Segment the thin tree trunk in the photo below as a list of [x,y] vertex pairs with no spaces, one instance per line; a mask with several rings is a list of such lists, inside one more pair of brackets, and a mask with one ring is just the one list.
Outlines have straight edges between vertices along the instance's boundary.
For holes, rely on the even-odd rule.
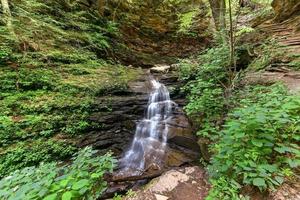
[[[231,82],[234,76],[235,71],[236,73],[236,68],[234,58],[234,51],[235,53],[234,44],[234,38],[233,31],[234,33],[233,26],[232,13],[232,9],[231,0],[229,0],[229,15],[230,31],[229,29],[230,33],[230,42],[229,40],[230,46],[230,69],[231,73],[230,78]],[[234,69],[231,68],[233,67]]]
[[218,31],[221,30],[225,29],[226,25],[225,20],[225,15],[226,7],[225,0],[209,0],[210,6],[212,11],[212,15],[214,20],[215,26]]
[[225,0],[220,0],[220,27],[223,31],[226,27],[226,17],[225,19],[226,13],[226,5]]
[[6,21],[6,24],[10,31],[12,29],[12,25],[11,14],[9,6],[8,0],[1,0],[2,7],[4,16]]
[[106,2],[106,0],[98,0],[97,3],[98,11],[101,16],[105,15],[104,14]]

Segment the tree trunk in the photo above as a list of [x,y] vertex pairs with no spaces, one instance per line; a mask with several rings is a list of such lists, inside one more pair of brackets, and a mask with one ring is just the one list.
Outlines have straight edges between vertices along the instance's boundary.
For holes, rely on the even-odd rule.
[[209,0],[210,5],[212,12],[212,14],[214,21],[216,29],[219,30],[225,29],[226,25],[225,20],[226,7],[225,0]]
[[233,80],[236,72],[235,55],[235,49],[234,32],[233,24],[232,11],[232,7],[231,0],[229,0],[229,22],[230,28],[229,32],[230,36],[229,38],[230,50],[230,67],[229,65],[230,73],[230,82],[231,86],[233,84]]
[[12,27],[11,14],[9,6],[8,0],[1,0],[2,7],[4,15],[4,16],[6,23],[7,27],[11,30]]
[[98,0],[97,3],[98,11],[101,16],[105,15],[104,14],[106,2],[106,0]]

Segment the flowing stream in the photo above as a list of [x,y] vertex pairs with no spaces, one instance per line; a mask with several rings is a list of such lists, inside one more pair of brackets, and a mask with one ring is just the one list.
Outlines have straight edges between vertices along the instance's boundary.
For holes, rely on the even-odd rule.
[[167,120],[172,116],[174,108],[177,107],[176,103],[170,100],[169,92],[165,85],[161,84],[156,80],[152,78],[150,81],[152,86],[152,90],[149,97],[147,109],[145,114],[144,119],[138,122],[135,132],[134,138],[130,147],[126,152],[123,157],[120,161],[121,166],[124,172],[130,172],[131,175],[139,175],[152,166],[161,168],[164,164],[164,160],[167,142],[168,131]]

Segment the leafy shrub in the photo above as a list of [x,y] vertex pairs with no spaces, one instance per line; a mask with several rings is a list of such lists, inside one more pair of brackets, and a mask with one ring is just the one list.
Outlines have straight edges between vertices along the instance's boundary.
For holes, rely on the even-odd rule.
[[251,90],[247,98],[241,101],[241,105],[230,113],[222,131],[220,133],[220,140],[213,146],[216,153],[212,158],[212,163],[208,168],[212,177],[217,178],[224,176],[237,181],[246,185],[256,186],[262,190],[269,188],[273,189],[284,181],[285,172],[300,165],[299,137],[300,127],[300,98],[297,96],[288,96],[282,86],[274,86],[270,89],[265,87],[257,87]]
[[6,62],[8,60],[9,60],[11,53],[11,49],[5,46],[3,47],[2,45],[0,48],[0,64],[2,64]]
[[280,56],[281,58],[284,54],[284,51],[280,50],[279,51],[279,46],[277,42],[274,40],[271,40],[267,41],[258,49],[260,52],[258,56],[252,62],[249,66],[249,69],[260,70],[264,69],[270,65],[270,64],[275,63],[278,61],[280,61]]
[[192,63],[186,61],[182,62],[180,70],[181,79],[190,81],[184,86],[183,90],[188,93],[188,98],[189,102],[185,108],[187,112],[202,128],[197,134],[207,137],[210,132],[214,130],[211,129],[209,130],[204,127],[210,127],[220,121],[226,111],[226,107],[225,88],[228,81],[226,77],[227,73],[226,70],[228,66],[228,47],[225,45],[210,49],[205,52],[198,57],[196,61]]
[[112,158],[110,153],[100,157],[96,157],[92,154],[96,153],[90,148],[85,148],[78,153],[71,164],[58,167],[56,163],[41,164],[39,167],[31,167],[16,171],[9,176],[0,180],[0,198],[4,200],[9,199],[19,200],[28,199],[62,200],[79,199],[95,199],[99,197],[106,187],[106,183],[103,179],[104,172],[112,171],[116,161]]
[[239,195],[239,191],[241,187],[241,185],[237,182],[234,180],[228,180],[224,177],[220,177],[220,178],[215,180],[211,180],[212,185],[212,189],[210,190],[208,195],[206,198],[206,200],[218,200],[216,199],[225,200],[248,200],[249,198]]
[[196,17],[199,12],[199,9],[194,9],[196,10],[192,10],[186,13],[179,14],[178,18],[179,26],[178,33],[188,34],[192,35],[190,29],[194,22],[194,18]]
[[29,144],[27,143],[19,143],[14,147],[7,150],[3,153],[1,153],[0,160],[0,178],[18,169],[26,167],[38,165],[41,162],[47,162],[55,160],[64,159],[69,157],[75,152],[76,148],[70,145],[58,141],[50,140],[46,141],[38,140]]

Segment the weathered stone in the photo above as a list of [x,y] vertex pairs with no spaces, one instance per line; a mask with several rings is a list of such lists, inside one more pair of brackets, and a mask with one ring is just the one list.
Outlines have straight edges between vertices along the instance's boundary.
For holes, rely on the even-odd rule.
[[167,73],[171,68],[171,66],[169,65],[156,65],[150,69],[150,72],[153,73]]
[[298,0],[273,0],[272,5],[272,6],[274,10],[276,15],[275,20],[279,21],[279,22],[283,21],[287,19],[293,15],[295,15],[300,14],[300,1]]
[[154,194],[154,195],[156,199],[157,200],[168,200],[169,198],[165,196],[157,194]]
[[170,167],[177,167],[183,165],[183,164],[191,162],[197,159],[199,155],[199,152],[194,152],[187,149],[182,148],[178,149],[174,148],[168,148],[167,150],[166,165]]
[[134,197],[128,197],[124,199],[128,200],[155,200],[159,199],[182,200],[203,200],[207,196],[210,186],[207,180],[207,176],[204,170],[198,167],[187,167],[178,169],[174,170],[170,170],[159,177],[154,179],[147,185],[142,189],[136,191]]
[[204,160],[209,161],[211,156],[211,153],[209,151],[209,141],[207,139],[201,138],[198,140],[198,144],[200,148],[201,156]]

